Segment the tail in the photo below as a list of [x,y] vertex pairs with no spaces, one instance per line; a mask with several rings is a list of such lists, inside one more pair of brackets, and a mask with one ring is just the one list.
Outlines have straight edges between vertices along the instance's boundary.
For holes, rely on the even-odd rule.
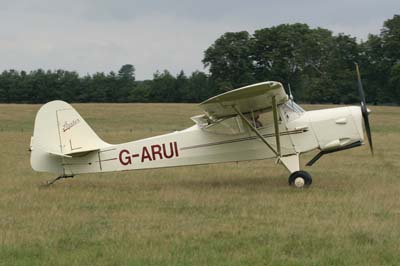
[[67,103],[62,101],[52,101],[42,106],[36,116],[33,135],[31,139],[31,165],[34,170],[44,172],[50,172],[64,174],[63,159],[77,156],[81,156],[88,153],[97,151],[110,145],[100,139],[97,135],[73,107]]

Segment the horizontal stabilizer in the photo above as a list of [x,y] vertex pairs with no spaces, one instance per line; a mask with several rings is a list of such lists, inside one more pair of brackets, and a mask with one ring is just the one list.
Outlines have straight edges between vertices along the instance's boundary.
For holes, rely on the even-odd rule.
[[56,156],[68,158],[71,158],[72,156],[64,154],[57,152],[47,152],[50,154]]
[[48,153],[52,155],[61,157],[70,158],[77,156],[79,156],[83,154],[86,154],[92,152],[96,152],[100,150],[101,149],[89,149],[85,150],[81,150],[73,152],[68,152],[70,153],[64,154],[59,152],[49,151]]
[[73,157],[79,155],[88,153],[92,152],[96,152],[100,150],[101,149],[97,148],[95,149],[82,149],[78,151],[73,151],[65,154],[65,155]]

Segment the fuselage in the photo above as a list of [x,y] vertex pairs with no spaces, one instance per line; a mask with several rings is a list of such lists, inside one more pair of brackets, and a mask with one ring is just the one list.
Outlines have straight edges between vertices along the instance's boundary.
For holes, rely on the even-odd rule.
[[[240,121],[239,117],[234,117],[209,125],[196,124],[189,128],[176,132],[121,144],[114,145],[110,144],[95,152],[84,153],[79,156],[68,158],[61,158],[62,170],[65,174],[74,174],[98,172],[120,171],[205,164],[253,160],[267,159],[276,157],[275,153],[266,146],[250,128]],[[312,111],[306,112],[293,103],[289,102],[279,106],[279,127],[280,143],[282,156],[304,153],[315,149],[324,150],[333,149],[359,141],[363,141],[362,119],[359,107],[343,107]],[[273,148],[277,146],[273,124],[259,125],[257,129]]]

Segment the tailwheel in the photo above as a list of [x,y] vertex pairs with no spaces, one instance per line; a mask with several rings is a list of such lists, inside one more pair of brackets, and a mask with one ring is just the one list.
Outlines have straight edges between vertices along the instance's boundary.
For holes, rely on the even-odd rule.
[[67,175],[63,174],[65,175],[61,175],[56,178],[52,179],[54,180],[47,181],[45,185],[43,186],[49,186],[53,184],[57,181],[61,179],[72,178],[75,176],[73,175]]
[[310,186],[312,183],[312,178],[310,174],[308,172],[299,170],[301,171],[299,171],[293,172],[290,176],[288,181],[290,186],[293,186],[297,188],[301,188]]

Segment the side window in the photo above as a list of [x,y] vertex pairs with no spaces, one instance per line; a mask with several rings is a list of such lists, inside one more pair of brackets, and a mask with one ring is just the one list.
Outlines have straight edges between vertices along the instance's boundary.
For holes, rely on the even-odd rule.
[[[249,117],[249,121],[251,121],[253,125],[257,128],[265,128],[273,126],[274,123],[273,112],[271,111],[267,112],[259,113],[254,113],[250,116]],[[278,121],[281,121],[280,115],[278,111]]]
[[[273,116],[273,112],[272,111],[270,112],[265,112],[259,115],[259,121],[261,122],[262,126],[262,128],[273,126],[274,122]],[[279,115],[278,117],[278,122],[279,120]]]
[[230,135],[238,134],[242,133],[246,131],[246,127],[244,126],[242,121],[240,117],[236,116],[237,117],[232,117],[215,124],[213,124],[203,129],[205,130],[212,133]]

